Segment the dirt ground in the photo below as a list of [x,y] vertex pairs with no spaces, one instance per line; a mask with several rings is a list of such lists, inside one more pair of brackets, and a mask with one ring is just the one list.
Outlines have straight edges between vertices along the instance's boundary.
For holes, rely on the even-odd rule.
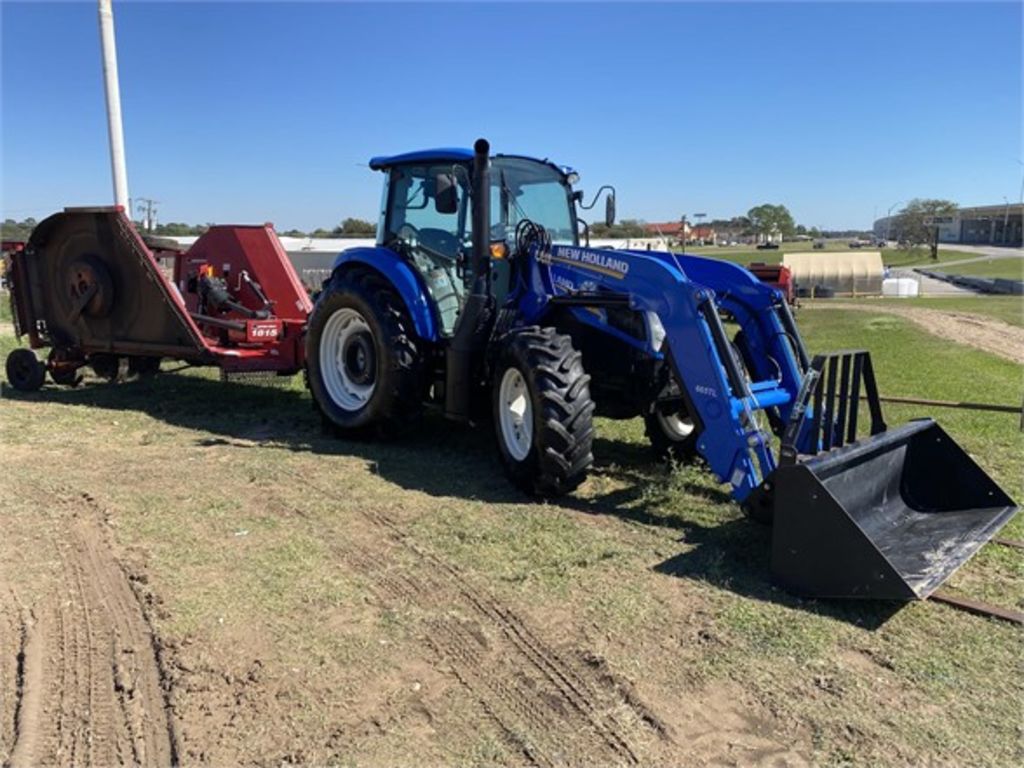
[[[247,622],[236,616],[228,632],[208,645],[197,640],[168,641],[153,628],[165,613],[161,599],[152,591],[144,559],[114,543],[125,511],[109,489],[126,476],[167,497],[194,492],[166,474],[166,463],[193,437],[175,428],[161,436],[166,451],[122,451],[127,436],[116,422],[91,433],[111,447],[90,452],[84,468],[75,443],[50,445],[39,458],[61,481],[20,481],[0,538],[1,578],[9,591],[0,614],[0,682],[4,691],[0,753],[12,766],[47,765],[319,763],[358,758],[359,764],[481,762],[533,765],[615,765],[665,763],[793,764],[806,761],[771,716],[731,685],[671,693],[640,692],[625,670],[611,666],[587,636],[600,628],[582,627],[556,610],[540,613],[495,593],[416,540],[402,507],[358,505],[327,525],[316,509],[334,507],[339,490],[309,460],[281,462],[269,478],[255,479],[242,457],[258,443],[248,439],[215,440],[202,448],[202,466],[216,472],[219,497],[231,497],[242,517],[274,515],[311,527],[340,579],[364,589],[355,601],[328,611],[315,609]],[[292,641],[302,636],[294,625],[310,621],[353,641],[356,649],[334,655],[281,647],[281,621]],[[380,616],[411,617],[416,630],[394,634],[379,631]],[[21,469],[25,453],[6,451],[7,470]],[[256,531],[239,529],[230,537],[240,543]],[[278,492],[288,484],[305,489],[300,495]],[[217,579],[196,589],[222,589]]]
[[999,356],[1017,363],[1024,364],[1024,328],[1014,326],[996,319],[973,313],[901,306],[896,300],[891,303],[873,303],[869,305],[849,302],[808,303],[808,308],[822,310],[830,308],[890,314],[909,319],[925,331],[950,341],[965,344]]

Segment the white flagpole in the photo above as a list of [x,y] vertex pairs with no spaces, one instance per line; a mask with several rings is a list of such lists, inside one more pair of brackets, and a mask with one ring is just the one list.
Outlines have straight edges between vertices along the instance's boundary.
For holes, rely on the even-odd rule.
[[99,23],[100,27],[109,139],[115,204],[123,206],[130,217],[131,215],[125,159],[124,143],[114,27],[111,0],[99,0]]

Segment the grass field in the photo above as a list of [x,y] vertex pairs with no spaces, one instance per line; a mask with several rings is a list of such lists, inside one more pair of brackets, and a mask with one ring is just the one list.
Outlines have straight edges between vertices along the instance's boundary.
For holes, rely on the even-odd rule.
[[[1015,764],[1020,756],[1020,629],[930,603],[907,605],[800,601],[769,583],[770,530],[747,521],[708,474],[695,467],[668,467],[650,462],[641,423],[600,421],[594,473],[574,496],[549,503],[534,503],[508,488],[487,430],[456,427],[430,416],[417,434],[396,443],[362,443],[323,437],[298,376],[283,388],[219,383],[209,371],[190,371],[117,386],[95,383],[0,399],[5,474],[0,482],[0,581],[28,605],[54,585],[48,536],[60,536],[66,518],[92,515],[79,501],[88,495],[130,577],[146,599],[163,655],[183,763],[299,762],[354,764],[519,764],[535,762],[622,763],[621,743],[645,764]],[[1011,362],[925,334],[905,319],[868,312],[814,309],[798,317],[811,350],[869,347],[884,394],[1020,403],[1021,370]],[[904,406],[885,409],[890,424],[932,414],[1012,496],[1024,496],[1024,438],[1013,415]],[[1009,606],[1022,604],[1020,552],[990,545],[950,581],[954,590]],[[1010,304],[957,300],[956,311],[1010,312]],[[1024,539],[1019,517],[1005,535]]]
[[1013,280],[1024,280],[1024,257],[1007,257],[1005,258],[980,260],[965,264],[950,266],[945,270],[954,274],[990,278],[1003,278]]

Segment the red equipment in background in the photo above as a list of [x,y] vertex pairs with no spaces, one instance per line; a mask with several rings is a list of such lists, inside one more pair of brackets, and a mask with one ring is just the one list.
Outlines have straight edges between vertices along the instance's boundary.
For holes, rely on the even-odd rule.
[[782,292],[787,303],[791,305],[796,305],[796,296],[795,285],[790,268],[782,264],[770,265],[760,262],[753,262],[746,268],[762,282],[771,285]]
[[31,348],[51,347],[47,363],[40,363],[29,349],[15,350],[7,360],[8,380],[19,389],[38,389],[47,370],[57,383],[77,384],[79,367],[90,365],[98,375],[113,379],[129,372],[155,372],[162,357],[172,358],[199,365],[218,365],[225,373],[274,372],[287,376],[301,370],[304,359],[303,332],[312,304],[270,224],[255,226],[213,226],[188,249],[150,249],[120,207],[68,208],[37,225],[24,249],[11,253],[7,277],[11,289],[16,333],[28,335]]

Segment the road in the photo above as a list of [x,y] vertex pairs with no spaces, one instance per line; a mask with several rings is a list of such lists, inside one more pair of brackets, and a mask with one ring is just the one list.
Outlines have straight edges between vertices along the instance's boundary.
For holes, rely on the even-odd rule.
[[893,268],[890,272],[890,277],[909,278],[918,282],[921,296],[958,296],[975,295],[977,292],[915,272],[912,268]]
[[972,254],[975,258],[943,262],[942,267],[968,263],[984,258],[986,259],[1017,258],[1024,256],[1024,249],[1010,247],[986,245],[977,246],[954,244],[940,244],[940,250],[950,250]]

